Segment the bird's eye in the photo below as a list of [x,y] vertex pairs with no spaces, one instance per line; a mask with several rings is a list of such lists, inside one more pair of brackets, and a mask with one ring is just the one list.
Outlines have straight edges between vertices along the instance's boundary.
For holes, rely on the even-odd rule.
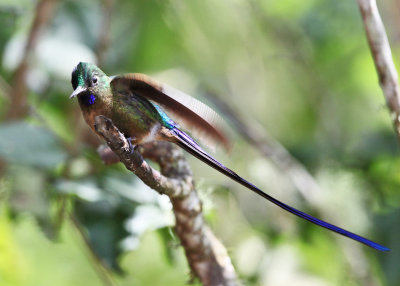
[[91,80],[93,85],[96,85],[98,81],[98,77],[97,76],[93,76]]

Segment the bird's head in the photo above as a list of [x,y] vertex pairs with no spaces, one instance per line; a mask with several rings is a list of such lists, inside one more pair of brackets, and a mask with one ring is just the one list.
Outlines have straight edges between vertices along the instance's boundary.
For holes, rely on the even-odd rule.
[[110,79],[104,72],[95,65],[90,63],[80,62],[74,69],[72,73],[71,82],[72,86],[74,90],[70,97],[70,98],[77,97],[85,97],[87,100],[89,105],[93,103],[99,97],[101,97],[102,93],[109,87]]

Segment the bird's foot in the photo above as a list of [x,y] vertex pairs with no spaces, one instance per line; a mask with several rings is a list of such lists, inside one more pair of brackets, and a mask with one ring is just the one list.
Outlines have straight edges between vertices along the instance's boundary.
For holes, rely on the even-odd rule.
[[129,146],[128,145],[130,152],[130,154],[133,154],[137,147],[137,145],[132,144],[132,140],[135,140],[135,138],[129,137],[127,138],[126,138],[128,142]]

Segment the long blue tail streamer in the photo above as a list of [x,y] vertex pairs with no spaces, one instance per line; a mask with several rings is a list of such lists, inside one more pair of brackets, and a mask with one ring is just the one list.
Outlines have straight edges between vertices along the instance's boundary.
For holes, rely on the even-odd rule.
[[179,140],[178,145],[191,154],[205,163],[249,189],[285,210],[299,217],[309,221],[315,224],[350,238],[371,247],[381,251],[389,251],[390,249],[363,237],[316,218],[306,213],[300,211],[270,196],[254,185],[241,177],[231,170],[219,162],[207,153],[187,134],[177,128],[172,129],[176,135],[176,138]]

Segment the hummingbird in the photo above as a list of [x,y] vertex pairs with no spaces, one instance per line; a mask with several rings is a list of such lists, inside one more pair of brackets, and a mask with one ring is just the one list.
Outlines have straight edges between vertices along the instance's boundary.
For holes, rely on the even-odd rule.
[[99,68],[95,64],[80,62],[72,71],[71,83],[74,90],[70,98],[77,97],[84,119],[94,132],[96,132],[94,125],[96,115],[102,115],[111,119],[116,127],[121,131],[130,143],[131,152],[138,145],[157,140],[171,142],[179,146],[192,155],[231,179],[283,209],[314,224],[322,227],[381,251],[390,251],[388,248],[361,236],[309,215],[286,204],[269,195],[225,166],[210,155],[189,135],[178,124],[184,125],[189,131],[204,135],[211,142],[215,142],[229,148],[229,143],[221,128],[221,119],[216,112],[203,103],[184,93],[165,84],[160,83],[143,74],[131,73],[109,77]]

